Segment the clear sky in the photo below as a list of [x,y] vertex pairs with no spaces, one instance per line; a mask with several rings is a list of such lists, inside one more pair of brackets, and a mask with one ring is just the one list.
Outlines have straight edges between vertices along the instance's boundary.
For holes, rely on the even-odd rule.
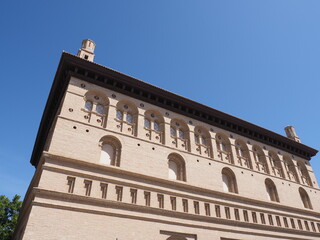
[[[258,0],[168,0],[154,1],[150,0],[52,1],[16,1],[2,1],[0,18],[1,56],[0,60],[2,104],[2,112],[0,120],[1,137],[0,142],[0,193],[11,197],[16,193],[24,195],[35,169],[29,162],[38,128],[47,98],[61,54],[63,50],[76,54],[82,40],[88,37],[97,43],[95,62],[119,71],[240,118],[284,135],[283,127],[294,124],[297,133],[304,144],[319,149],[320,137],[320,112],[319,108],[320,72],[320,0],[270,0],[266,1]],[[320,181],[320,153],[310,161]]]

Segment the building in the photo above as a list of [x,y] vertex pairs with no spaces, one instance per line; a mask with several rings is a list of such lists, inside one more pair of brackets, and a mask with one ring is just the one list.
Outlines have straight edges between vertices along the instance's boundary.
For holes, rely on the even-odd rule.
[[133,240],[147,239],[158,240],[225,240],[320,239],[320,191],[309,161],[316,154],[316,150],[302,144],[291,126],[286,128],[287,137],[278,134],[206,106],[156,87],[93,62],[95,44],[90,40],[84,40],[77,56],[63,52],[41,122],[31,160],[36,169],[35,174],[26,195],[14,239],[19,240],[61,239],[71,240],[88,239]]

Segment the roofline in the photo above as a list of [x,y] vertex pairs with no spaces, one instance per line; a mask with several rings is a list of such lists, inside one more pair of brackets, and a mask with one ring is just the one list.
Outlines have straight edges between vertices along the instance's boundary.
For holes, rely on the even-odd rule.
[[308,160],[317,154],[317,150],[300,143],[294,141],[281,135],[243,120],[215,109],[157,87],[127,75],[95,63],[83,59],[63,51],[56,73],[43,114],[39,128],[30,162],[36,167],[42,153],[47,136],[52,125],[71,76],[73,76],[88,82],[122,93],[168,110],[209,124],[216,127],[221,128],[280,149]]

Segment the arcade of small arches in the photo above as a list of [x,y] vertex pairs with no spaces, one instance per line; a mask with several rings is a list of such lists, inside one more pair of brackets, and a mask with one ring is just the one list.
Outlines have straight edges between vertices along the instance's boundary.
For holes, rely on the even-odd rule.
[[[164,144],[180,150],[196,153],[204,157],[218,159],[225,162],[268,174],[300,183],[304,185],[313,186],[308,170],[304,162],[299,160],[294,162],[289,155],[282,156],[282,160],[274,151],[269,151],[266,155],[260,146],[254,144],[250,150],[248,144],[241,139],[236,139],[233,145],[229,137],[220,132],[216,133],[212,138],[207,128],[200,126],[195,126],[194,131],[190,131],[187,123],[180,119],[173,118],[170,122],[170,128],[167,129],[164,121],[164,117],[156,110],[149,109],[145,111],[143,122],[143,131],[144,135],[142,137],[159,144]],[[88,91],[84,97],[84,107],[82,110],[88,114],[85,117],[89,123],[93,115],[98,118],[97,121],[105,128],[106,122],[112,120],[116,121],[117,125],[117,129],[121,132],[138,137],[138,120],[139,116],[137,107],[131,101],[119,101],[116,105],[115,119],[108,119],[109,101],[107,97],[100,93],[95,91]],[[165,130],[171,131],[165,140]]]
[[[104,136],[100,141],[101,152],[100,157],[100,163],[106,165],[110,165],[120,167],[121,151],[121,145],[120,141],[116,138],[112,136]],[[187,178],[185,161],[182,156],[176,153],[169,154],[167,159],[168,179],[172,180],[183,181],[187,181]],[[224,192],[239,194],[238,189],[237,183],[236,176],[232,170],[228,167],[224,167],[221,172],[221,176],[222,188]],[[276,186],[270,178],[265,179],[266,194],[267,200],[275,202],[280,202]],[[299,191],[300,197],[305,208],[312,209],[312,205],[309,197],[307,192],[300,186]]]

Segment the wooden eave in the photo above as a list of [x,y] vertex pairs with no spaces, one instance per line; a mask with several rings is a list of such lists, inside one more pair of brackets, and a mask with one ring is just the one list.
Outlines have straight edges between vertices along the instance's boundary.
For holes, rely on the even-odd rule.
[[60,61],[50,92],[45,108],[39,128],[30,162],[32,165],[37,166],[43,150],[47,136],[52,125],[65,92],[71,76],[75,77],[100,86],[112,90],[177,113],[209,124],[216,127],[223,129],[277,148],[308,160],[310,160],[318,151],[303,144],[294,141],[286,137],[217,110],[180,96],[132,77],[89,61],[82,59],[77,56],[64,52],[63,51]]

